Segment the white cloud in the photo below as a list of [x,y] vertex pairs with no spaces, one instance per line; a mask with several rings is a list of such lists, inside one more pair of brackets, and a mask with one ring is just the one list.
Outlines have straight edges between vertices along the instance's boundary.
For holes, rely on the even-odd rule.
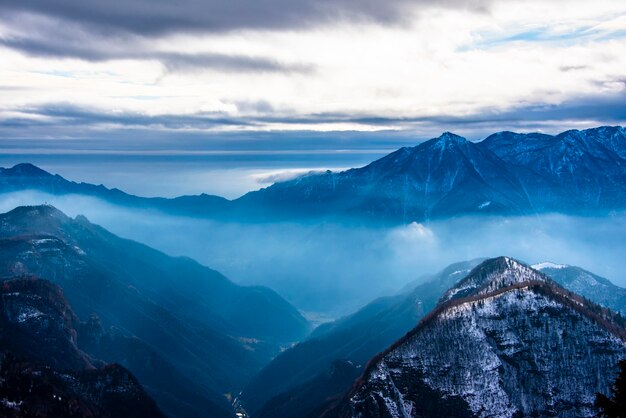
[[392,229],[389,233],[389,238],[392,246],[397,247],[397,250],[401,250],[404,252],[412,253],[423,250],[424,245],[433,245],[436,241],[436,237],[434,233],[431,229],[420,223],[414,222]]

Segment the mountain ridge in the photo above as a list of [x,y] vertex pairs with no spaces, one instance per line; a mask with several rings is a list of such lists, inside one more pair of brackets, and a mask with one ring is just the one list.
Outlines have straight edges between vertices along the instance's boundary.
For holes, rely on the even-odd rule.
[[603,214],[626,207],[626,129],[618,126],[604,126],[583,130],[569,130],[556,135],[535,133],[523,134],[504,131],[489,136],[481,141],[473,142],[449,132],[411,147],[403,147],[363,167],[337,172],[312,173],[247,193],[233,200],[205,194],[172,198],[146,198],[130,195],[116,189],[69,181],[28,164],[21,164],[0,170],[0,192],[34,189],[54,194],[81,194],[100,198],[115,204],[144,208],[154,208],[169,213],[247,222],[310,219],[366,220],[370,222],[395,223],[470,215],[495,214],[520,215],[553,212],[584,215]]
[[[308,323],[297,310],[269,289],[238,286],[219,273],[188,258],[174,258],[142,244],[120,238],[80,216],[72,219],[50,205],[17,208],[0,216],[0,276],[33,275],[47,279],[61,286],[66,296],[78,314],[86,318],[96,314],[102,326],[91,328],[91,350],[109,361],[122,363],[138,376],[163,409],[172,416],[201,417],[207,404],[220,405],[214,411],[215,416],[226,416],[231,408],[222,394],[238,390],[285,345],[299,339],[308,332]],[[168,380],[179,384],[168,385]]]

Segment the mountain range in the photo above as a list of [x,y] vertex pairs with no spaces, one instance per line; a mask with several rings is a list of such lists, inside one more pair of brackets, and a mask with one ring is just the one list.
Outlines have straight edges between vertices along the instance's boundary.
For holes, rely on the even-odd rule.
[[619,360],[626,357],[626,321],[617,313],[626,310],[623,289],[581,268],[546,262],[529,266],[511,258],[479,259],[455,263],[436,274],[423,276],[394,295],[376,299],[355,313],[318,327],[308,337],[309,325],[294,308],[268,289],[239,287],[216,272],[185,258],[173,258],[140,244],[117,237],[80,216],[72,219],[49,205],[17,208],[0,216],[0,276],[8,277],[2,281],[0,335],[1,356],[0,409],[7,417],[27,414],[77,416],[227,416],[281,417],[520,416],[592,416],[595,392],[608,394]]
[[232,416],[232,409],[222,394],[238,392],[252,376],[283,348],[302,338],[309,330],[309,324],[294,307],[268,288],[238,286],[219,273],[186,258],[174,258],[141,244],[120,238],[82,217],[70,218],[52,206],[19,207],[0,216],[0,277],[32,275],[60,285],[78,317],[89,318],[81,327],[80,342],[89,352],[105,361],[124,365],[137,377],[162,410],[170,416],[205,416],[208,410],[215,416]]
[[479,142],[472,142],[448,132],[413,147],[404,147],[364,167],[338,172],[311,173],[292,180],[280,182],[233,200],[210,195],[184,196],[172,199],[136,197],[118,190],[89,184],[71,182],[27,163],[0,170],[0,192],[34,189],[54,194],[78,194],[97,197],[118,205],[155,208],[169,213],[246,221],[329,219],[345,221],[351,219],[391,223],[398,223],[459,216],[487,214],[516,215],[555,212],[582,215],[604,214],[626,209],[626,130],[622,127],[600,127],[581,131],[569,130],[554,136],[536,133],[524,134],[509,132],[496,133]]

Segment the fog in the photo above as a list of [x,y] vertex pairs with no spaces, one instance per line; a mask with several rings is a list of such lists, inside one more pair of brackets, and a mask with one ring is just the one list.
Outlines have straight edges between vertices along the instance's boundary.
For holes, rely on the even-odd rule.
[[223,273],[237,283],[248,285],[259,284],[271,287],[303,311],[317,316],[332,317],[353,311],[377,296],[394,293],[404,285],[427,273],[436,271],[453,262],[479,257],[508,255],[530,263],[545,261],[578,265],[624,286],[626,282],[622,259],[626,251],[626,213],[621,213],[602,218],[584,218],[553,214],[529,217],[471,217],[386,228],[361,226],[355,227],[329,223],[317,224],[276,223],[272,224],[240,224],[165,215],[155,211],[131,209],[111,205],[96,199],[77,196],[55,196],[34,192],[18,192],[0,196],[0,211],[5,212],[19,205],[49,203],[71,216],[82,214],[118,235],[145,243],[172,255],[188,256]]

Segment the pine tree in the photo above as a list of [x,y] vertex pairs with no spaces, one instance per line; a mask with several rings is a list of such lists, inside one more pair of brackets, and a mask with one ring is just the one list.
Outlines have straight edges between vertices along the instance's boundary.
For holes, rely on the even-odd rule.
[[626,359],[624,359],[619,362],[620,371],[618,376],[611,391],[612,398],[610,398],[600,393],[596,395],[595,407],[599,409],[598,417],[609,418],[626,418]]

